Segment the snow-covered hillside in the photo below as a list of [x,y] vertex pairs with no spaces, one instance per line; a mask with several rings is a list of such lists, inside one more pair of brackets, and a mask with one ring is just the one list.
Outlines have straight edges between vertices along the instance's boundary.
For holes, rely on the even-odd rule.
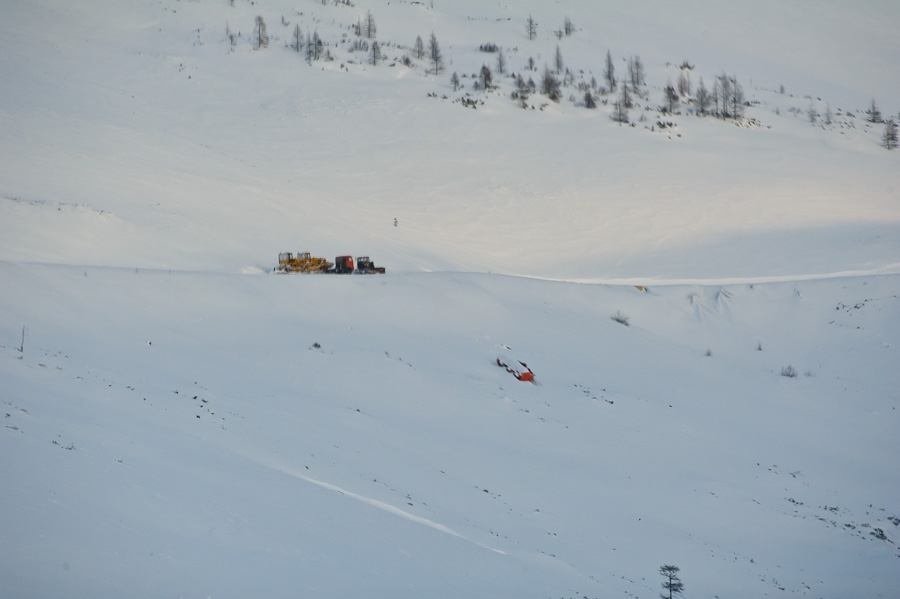
[[[374,2],[348,7],[311,2],[165,2],[113,4],[14,3],[4,7],[3,66],[11,86],[4,86],[3,255],[19,260],[238,272],[248,267],[268,270],[278,251],[299,250],[324,254],[369,253],[401,270],[475,270],[569,279],[723,277],[867,270],[898,261],[897,155],[878,146],[883,127],[866,125],[864,112],[874,96],[885,115],[898,113],[898,84],[888,68],[856,85],[854,98],[822,80],[822,88],[804,87],[809,67],[758,72],[732,55],[759,56],[761,41],[720,51],[723,44],[686,45],[714,30],[722,11],[698,2],[695,29],[662,6],[604,11],[584,3],[548,8],[526,3],[484,8],[476,1],[431,9],[426,4]],[[497,58],[477,50],[488,42],[504,47],[510,71],[538,79],[558,47],[577,80],[601,79],[607,50],[621,79],[633,55],[645,64],[647,99],[629,112],[635,128],[613,124],[610,104],[588,111],[567,100],[577,89],[565,88],[559,105],[533,94],[526,111],[510,98],[512,80],[497,75],[498,92],[473,92],[471,75]],[[760,126],[739,128],[733,122],[682,115],[662,117],[677,127],[653,132],[665,86],[689,60],[694,87],[702,76],[710,89],[720,72],[736,75],[752,105],[745,114]],[[836,2],[830,9],[873,26],[872,34],[839,49],[859,66],[898,56],[898,42],[892,40],[895,6],[844,9]],[[352,26],[372,10],[387,61],[373,68],[365,52],[351,53]],[[797,57],[792,42],[809,26],[772,5],[768,31],[786,57]],[[286,46],[296,25],[323,38],[335,60],[312,63]],[[418,35],[427,42],[434,31],[446,64],[440,76],[427,75],[428,59],[402,66]],[[250,39],[256,15],[265,17],[271,39],[268,49],[255,51]],[[852,81],[868,70],[845,67],[831,59],[818,72]],[[835,115],[832,126],[808,124],[809,94],[822,115],[829,103]],[[16,223],[34,218],[60,233],[41,237]],[[553,34],[567,14],[579,30],[560,41]],[[538,40],[528,41],[523,22],[532,12],[539,24]],[[829,39],[814,46],[826,60],[836,52]],[[456,100],[466,94],[479,102],[478,110],[464,109]],[[453,94],[449,79],[457,71],[466,88]],[[727,257],[754,253],[753,265]],[[225,27],[237,36],[232,50]],[[537,71],[522,71],[532,57]]]
[[[791,4],[542,2],[245,0],[57,3],[5,2],[0,12],[0,95],[0,466],[0,575],[6,595],[20,597],[657,597],[661,564],[679,565],[687,596],[891,597],[900,586],[897,355],[900,334],[900,153],[880,146],[885,126],[866,119],[873,98],[886,118],[897,117],[900,8],[891,2]],[[699,116],[693,91],[663,114],[664,88],[684,74],[711,87],[723,72],[740,83],[748,101],[742,119]],[[300,250],[324,256],[369,254],[388,274],[375,276],[271,275],[278,252]],[[607,51],[621,77],[636,56],[647,70],[626,124],[613,121],[617,92],[601,89]],[[516,74],[536,80],[555,63],[557,48],[571,76],[556,103],[536,90],[516,99]],[[495,362],[499,355],[533,368],[538,385],[518,381]],[[294,30],[323,41],[318,61],[290,48]],[[434,33],[445,68],[414,56],[417,35],[427,44]],[[269,47],[256,49],[251,39],[257,15],[268,25]],[[365,41],[353,31],[371,13],[378,35]],[[483,64],[492,70],[494,90],[473,89]],[[501,47],[508,73],[497,73],[497,53],[478,50],[487,43]],[[539,24],[535,40],[526,35],[529,14]],[[384,60],[369,62],[375,40]],[[569,18],[573,35],[555,35]]]

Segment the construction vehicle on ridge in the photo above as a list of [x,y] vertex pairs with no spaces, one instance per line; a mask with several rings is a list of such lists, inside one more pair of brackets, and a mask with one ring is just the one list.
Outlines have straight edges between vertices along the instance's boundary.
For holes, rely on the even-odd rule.
[[337,256],[335,259],[335,263],[334,268],[328,270],[329,273],[340,274],[352,274],[354,270],[353,257],[348,255],[344,256]]
[[368,256],[361,256],[357,258],[357,271],[361,274],[384,274],[386,271],[385,267],[376,267]]
[[361,256],[357,258],[355,270],[353,259],[351,255],[337,256],[334,263],[330,262],[323,258],[311,256],[311,252],[299,252],[295,255],[289,252],[279,253],[279,262],[276,268],[276,273],[315,273],[338,274],[351,274],[355,271],[359,274],[384,274],[386,271],[385,267],[376,267],[368,256]]
[[325,272],[334,265],[325,259],[311,256],[310,252],[298,252],[296,256],[289,252],[284,252],[279,254],[279,263],[277,268],[277,272],[286,273],[318,273]]

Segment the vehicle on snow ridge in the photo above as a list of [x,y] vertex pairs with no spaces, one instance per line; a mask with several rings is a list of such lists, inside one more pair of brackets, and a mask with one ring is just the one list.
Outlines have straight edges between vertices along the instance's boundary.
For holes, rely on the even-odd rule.
[[279,256],[278,264],[274,271],[278,273],[315,273],[338,274],[351,274],[355,272],[359,274],[384,274],[386,271],[385,267],[377,267],[368,256],[361,256],[357,258],[355,268],[353,257],[349,255],[337,256],[333,263],[319,257],[313,257],[310,252],[299,252],[295,255],[289,252],[281,252]]
[[310,252],[298,252],[296,256],[289,252],[284,252],[279,254],[279,261],[275,271],[282,273],[318,273],[325,272],[334,265],[324,258],[316,257],[311,256]]

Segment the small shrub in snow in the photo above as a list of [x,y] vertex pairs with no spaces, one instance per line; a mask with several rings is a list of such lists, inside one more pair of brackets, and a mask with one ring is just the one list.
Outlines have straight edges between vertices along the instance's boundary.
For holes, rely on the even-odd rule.
[[709,349],[705,352],[705,356],[710,357],[712,356],[712,352],[711,349]]
[[611,316],[611,319],[625,326],[630,326],[629,317],[623,314],[618,310],[615,315]]
[[796,369],[790,365],[786,365],[788,366],[783,367],[780,372],[781,376],[790,378],[794,378],[798,376],[798,373]]

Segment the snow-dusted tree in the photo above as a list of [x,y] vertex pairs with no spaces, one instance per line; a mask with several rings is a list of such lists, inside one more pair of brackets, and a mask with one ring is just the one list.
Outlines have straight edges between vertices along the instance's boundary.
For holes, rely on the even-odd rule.
[[732,97],[732,88],[731,81],[727,75],[723,72],[717,78],[714,87],[716,110],[723,119],[731,116],[730,109],[730,105]]
[[632,100],[631,93],[628,89],[626,83],[622,82],[622,86],[623,88],[621,96],[622,102],[626,109],[630,109],[635,106]]
[[640,87],[645,83],[644,72],[644,68],[640,57],[637,55],[629,59],[628,63],[629,79],[633,90],[637,93]]
[[311,36],[308,32],[307,34],[306,44],[306,61],[311,64],[315,57],[315,45]]
[[529,57],[527,62],[527,66],[526,68],[531,71],[535,71],[536,69],[536,65],[535,61],[533,57]]
[[500,48],[497,53],[496,62],[496,67],[497,73],[501,75],[506,72],[506,60],[505,55],[502,48]]
[[553,72],[549,67],[545,67],[544,73],[541,79],[540,87],[540,91],[554,102],[558,102],[561,94],[560,89],[560,83]]
[[702,77],[701,76],[697,91],[696,98],[698,109],[701,115],[705,115],[710,105],[711,99],[710,94],[705,85]]
[[362,25],[363,36],[369,39],[374,39],[377,34],[377,29],[374,17],[371,11],[368,11],[365,19]]
[[369,55],[369,61],[373,66],[377,66],[382,59],[382,55],[380,47],[377,41],[373,41],[371,47]]
[[678,93],[683,97],[688,97],[691,93],[691,85],[689,71],[682,69],[680,73],[677,81],[677,85]]
[[308,33],[306,45],[307,47],[306,56],[307,62],[311,63],[319,59],[321,56],[323,44],[316,30],[311,36]]
[[676,90],[673,85],[669,82],[664,90],[668,113],[669,112],[671,113],[675,111],[675,107],[679,100],[679,96]]
[[232,50],[236,45],[237,41],[236,40],[236,34],[231,30],[228,22],[226,20],[226,36],[229,41],[230,46]]
[[254,49],[262,49],[268,47],[269,39],[265,22],[262,16],[257,16],[255,19],[254,34]]
[[885,148],[889,150],[896,149],[900,140],[898,137],[898,128],[893,120],[888,120],[885,125],[885,128],[883,136],[883,144]]
[[492,82],[493,76],[491,71],[488,66],[483,64],[480,71],[479,76],[479,80],[482,90],[489,90],[492,86]]
[[672,599],[676,595],[681,595],[684,589],[684,585],[680,580],[678,574],[680,570],[677,566],[671,565],[664,565],[660,567],[659,573],[666,579],[662,584],[665,593],[660,594],[661,599]]
[[318,34],[316,30],[313,34],[313,41],[315,49],[314,51],[315,59],[317,60],[322,57],[323,52],[324,48],[324,42]]
[[715,78],[712,90],[711,95],[713,110],[713,114],[717,116],[720,114],[720,108],[721,92],[719,78]]
[[589,90],[585,92],[584,99],[584,104],[586,108],[591,109],[595,109],[597,106],[596,101],[591,91]]
[[295,27],[293,31],[292,36],[291,48],[298,53],[302,50],[303,44],[303,37],[299,27],[299,24],[295,24]]
[[809,104],[807,110],[807,115],[810,123],[815,124],[818,116],[818,112],[816,111],[814,103],[812,99],[810,99]]
[[874,99],[873,98],[870,108],[865,112],[868,116],[867,121],[874,123],[879,123],[883,122],[882,116],[878,108]]
[[621,93],[614,106],[614,111],[612,117],[616,122],[623,123],[629,123],[629,116],[628,111],[632,104],[628,90],[628,86],[627,83],[623,82],[621,88]]
[[534,40],[537,34],[537,28],[538,24],[530,14],[526,22],[526,32],[529,40]]
[[833,112],[831,107],[829,103],[826,103],[825,120],[825,125],[831,125],[833,122]]
[[737,119],[742,118],[744,114],[745,98],[742,85],[737,80],[736,76],[733,76],[731,80],[731,110],[732,118]]
[[430,36],[428,52],[433,66],[433,71],[437,76],[443,68],[443,57],[435,34],[432,32]]
[[575,29],[574,25],[570,18],[567,15],[564,20],[564,24],[563,31],[566,36],[570,36],[574,33]]
[[459,90],[460,86],[460,81],[458,76],[456,72],[454,72],[451,77],[450,82],[453,88],[454,92]]
[[611,117],[615,122],[627,124],[629,121],[629,114],[628,110],[621,98],[614,103],[614,110]]
[[516,84],[517,92],[520,96],[523,95],[527,95],[529,90],[526,82],[521,74],[517,74],[515,80],[516,78]]
[[417,59],[420,60],[424,57],[425,53],[424,44],[421,36],[417,36],[414,45],[414,53]]
[[615,70],[610,51],[608,50],[606,57],[606,64],[603,72],[603,76],[607,84],[607,86],[610,92],[614,91],[616,86]]
[[562,73],[565,67],[560,47],[557,45],[554,57],[554,64],[557,75],[558,74]]

